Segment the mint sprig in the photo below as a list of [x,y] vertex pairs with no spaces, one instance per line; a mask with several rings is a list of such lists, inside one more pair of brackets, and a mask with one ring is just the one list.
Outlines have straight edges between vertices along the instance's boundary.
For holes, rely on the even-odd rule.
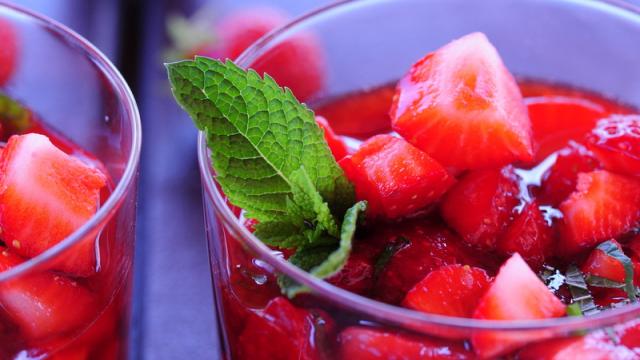
[[587,285],[583,274],[578,267],[574,265],[570,265],[567,269],[565,276],[565,282],[569,288],[572,298],[572,302],[578,304],[581,313],[585,315],[590,315],[598,313],[600,311],[596,305]]
[[[353,187],[334,158],[311,110],[297,100],[289,89],[282,88],[267,74],[262,78],[253,70],[244,71],[229,60],[225,62],[201,57],[191,60],[168,64],[167,67],[173,93],[177,101],[191,117],[198,128],[206,133],[216,178],[231,203],[246,210],[245,216],[259,221],[255,234],[266,244],[280,248],[297,249],[290,261],[320,278],[326,278],[340,270],[349,256],[358,218],[366,209],[366,203],[361,202],[354,205],[355,199]],[[282,291],[292,296],[306,289],[281,279]]]
[[628,296],[629,300],[633,302],[637,300],[636,291],[633,281],[634,279],[634,271],[633,264],[630,258],[624,254],[623,250],[613,241],[610,240],[602,243],[597,246],[597,249],[603,251],[606,255],[611,257],[619,262],[623,266],[625,273],[625,285],[624,289]]

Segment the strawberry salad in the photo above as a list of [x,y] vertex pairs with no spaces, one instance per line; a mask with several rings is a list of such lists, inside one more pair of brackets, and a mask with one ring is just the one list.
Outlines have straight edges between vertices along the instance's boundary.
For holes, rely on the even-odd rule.
[[[473,33],[455,40],[417,61],[395,85],[310,105],[315,114],[269,76],[239,69],[235,64],[201,57],[167,65],[175,97],[207,137],[215,178],[231,207],[256,237],[294,265],[338,287],[378,301],[424,313],[477,320],[530,321],[589,316],[637,301],[640,272],[640,116],[631,108],[584,91],[532,81],[516,81],[485,34]],[[217,284],[226,336],[233,355],[240,359],[420,359],[559,359],[572,358],[631,359],[640,357],[640,323],[633,322],[591,332],[577,332],[558,339],[551,333],[512,336],[503,332],[481,331],[465,336],[437,334],[445,339],[397,330],[361,320],[324,306],[307,287],[263,265],[246,251],[239,239],[226,241],[230,280]]]

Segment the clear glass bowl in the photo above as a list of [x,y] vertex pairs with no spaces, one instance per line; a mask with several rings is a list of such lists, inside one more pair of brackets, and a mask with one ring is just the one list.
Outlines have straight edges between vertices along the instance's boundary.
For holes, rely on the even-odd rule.
[[[76,155],[94,157],[110,177],[109,191],[102,195],[100,208],[90,220],[65,239],[45,252],[0,274],[0,359],[39,359],[43,358],[72,359],[127,359],[128,335],[135,233],[136,192],[141,141],[141,124],[135,101],[124,79],[106,57],[83,38],[57,22],[7,3],[0,3],[0,97],[9,97],[22,105],[28,124],[44,124],[26,131],[42,131],[60,138]],[[88,243],[94,246],[100,259],[93,274],[74,277],[59,271],[59,262],[73,261],[76,256],[75,249]],[[0,117],[8,116],[7,108],[0,107]]]
[[[506,65],[518,78],[542,80],[588,90],[640,109],[640,45],[640,9],[620,1],[530,0],[513,1],[505,0],[474,2],[459,0],[355,0],[341,2],[316,11],[263,38],[246,51],[237,61],[243,67],[269,72],[269,68],[278,68],[282,45],[301,37],[312,40],[317,45],[323,66],[322,88],[306,100],[311,105],[330,99],[394,83],[422,56],[463,35],[477,31],[484,32],[498,49]],[[211,266],[225,356],[229,358],[250,358],[259,347],[262,358],[336,358],[345,354],[341,349],[340,332],[348,326],[366,326],[388,332],[406,333],[409,339],[432,345],[445,358],[459,350],[468,351],[468,339],[475,334],[496,335],[496,340],[523,339],[528,342],[583,333],[630,321],[640,316],[640,303],[604,312],[594,316],[511,322],[466,319],[421,313],[385,304],[353,294],[316,279],[291,265],[263,244],[244,227],[239,210],[229,205],[216,183],[204,136],[201,132],[198,147]],[[291,301],[280,299],[299,309],[322,315],[325,322],[323,343],[318,340],[316,327],[312,349],[301,347],[293,335],[287,345],[279,341],[278,328],[286,328],[288,320],[267,307],[279,294],[275,279],[276,274],[284,274],[309,287],[313,293]],[[277,325],[262,335],[269,340],[262,340],[246,329],[257,325],[259,319]],[[463,353],[473,358],[473,351]]]

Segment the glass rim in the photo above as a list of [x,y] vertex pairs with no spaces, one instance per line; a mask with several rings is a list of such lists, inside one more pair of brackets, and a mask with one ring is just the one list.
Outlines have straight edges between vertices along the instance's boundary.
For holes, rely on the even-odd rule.
[[[315,295],[349,310],[389,323],[416,330],[436,325],[464,331],[498,330],[503,331],[534,331],[547,330],[568,331],[581,330],[587,328],[609,326],[624,321],[635,319],[640,313],[640,302],[604,311],[592,316],[549,318],[551,319],[506,321],[502,320],[482,320],[425,313],[384,303],[347,291],[315,277],[278,256],[247,229],[232,212],[223,193],[215,183],[215,176],[212,171],[206,134],[200,130],[197,143],[198,161],[205,192],[204,196],[209,196],[213,201],[215,211],[225,228],[229,230],[234,237],[277,271],[308,287]],[[380,3],[390,3],[394,0],[343,0],[319,8],[303,15],[283,26],[270,32],[254,43],[235,60],[238,65],[245,68],[274,42],[319,17],[335,15],[343,10],[349,11],[349,5],[368,5]],[[547,0],[551,2],[562,2],[579,6],[597,8],[601,11],[603,6],[611,10],[624,11],[634,18],[640,28],[640,7],[621,0],[592,0],[586,3],[579,0]]]
[[106,201],[90,219],[64,239],[42,253],[10,269],[0,273],[0,283],[13,279],[54,258],[90,234],[97,228],[113,217],[116,211],[121,205],[135,179],[140,159],[142,135],[141,121],[136,101],[130,88],[120,73],[110,60],[105,55],[86,39],[66,26],[44,15],[6,1],[0,0],[0,9],[8,10],[9,14],[13,13],[17,15],[26,17],[55,34],[60,35],[68,42],[77,46],[78,51],[93,61],[99,71],[110,80],[114,87],[114,91],[126,111],[126,119],[131,123],[131,151],[127,159],[124,172]]

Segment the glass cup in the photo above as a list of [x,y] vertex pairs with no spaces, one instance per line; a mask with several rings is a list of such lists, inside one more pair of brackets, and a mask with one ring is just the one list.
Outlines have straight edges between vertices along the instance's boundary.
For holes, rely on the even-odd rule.
[[[588,90],[640,109],[640,45],[640,9],[620,1],[528,0],[515,1],[505,0],[474,2],[462,0],[354,0],[340,2],[314,12],[259,40],[236,61],[243,67],[269,72],[277,68],[286,45],[302,37],[316,44],[315,56],[322,58],[322,87],[306,100],[311,108],[328,100],[394,83],[421,57],[454,39],[475,31],[484,32],[498,49],[507,67],[520,79],[534,79]],[[428,358],[474,358],[469,341],[472,336],[487,336],[497,342],[521,341],[512,354],[531,343],[567,336],[565,345],[590,346],[580,342],[580,336],[591,330],[593,334],[610,326],[625,327],[640,316],[640,303],[599,313],[595,316],[506,322],[457,318],[417,312],[381,303],[346,291],[314,278],[286,262],[281,255],[265,246],[244,226],[241,211],[229,205],[216,183],[204,136],[201,132],[198,150],[202,181],[206,225],[223,351],[225,358],[328,358],[349,357],[344,341],[348,336],[364,349],[390,334],[400,334],[402,340],[387,340],[386,345],[412,349]],[[312,292],[289,301],[280,294],[275,278],[283,274],[308,287]],[[304,318],[307,325],[293,329],[294,317]],[[358,338],[353,329],[375,330]],[[611,349],[607,358],[618,358],[621,349]],[[300,71],[305,72],[305,62],[300,62]],[[374,347],[370,358],[385,358],[376,356]],[[625,353],[632,358],[640,355]]]
[[[135,101],[125,81],[108,59],[86,40],[57,22],[7,3],[0,3],[0,115],[4,140],[9,133],[38,132],[47,134],[59,147],[102,168],[109,178],[107,188],[101,195],[101,203],[96,214],[76,231],[46,251],[0,273],[0,359],[127,359],[135,232],[136,192],[141,141],[141,124]],[[87,249],[96,256],[95,265],[86,273],[72,275],[64,270],[66,265],[79,261],[80,249]],[[0,256],[9,256],[3,246]],[[10,240],[0,236],[5,245]]]

